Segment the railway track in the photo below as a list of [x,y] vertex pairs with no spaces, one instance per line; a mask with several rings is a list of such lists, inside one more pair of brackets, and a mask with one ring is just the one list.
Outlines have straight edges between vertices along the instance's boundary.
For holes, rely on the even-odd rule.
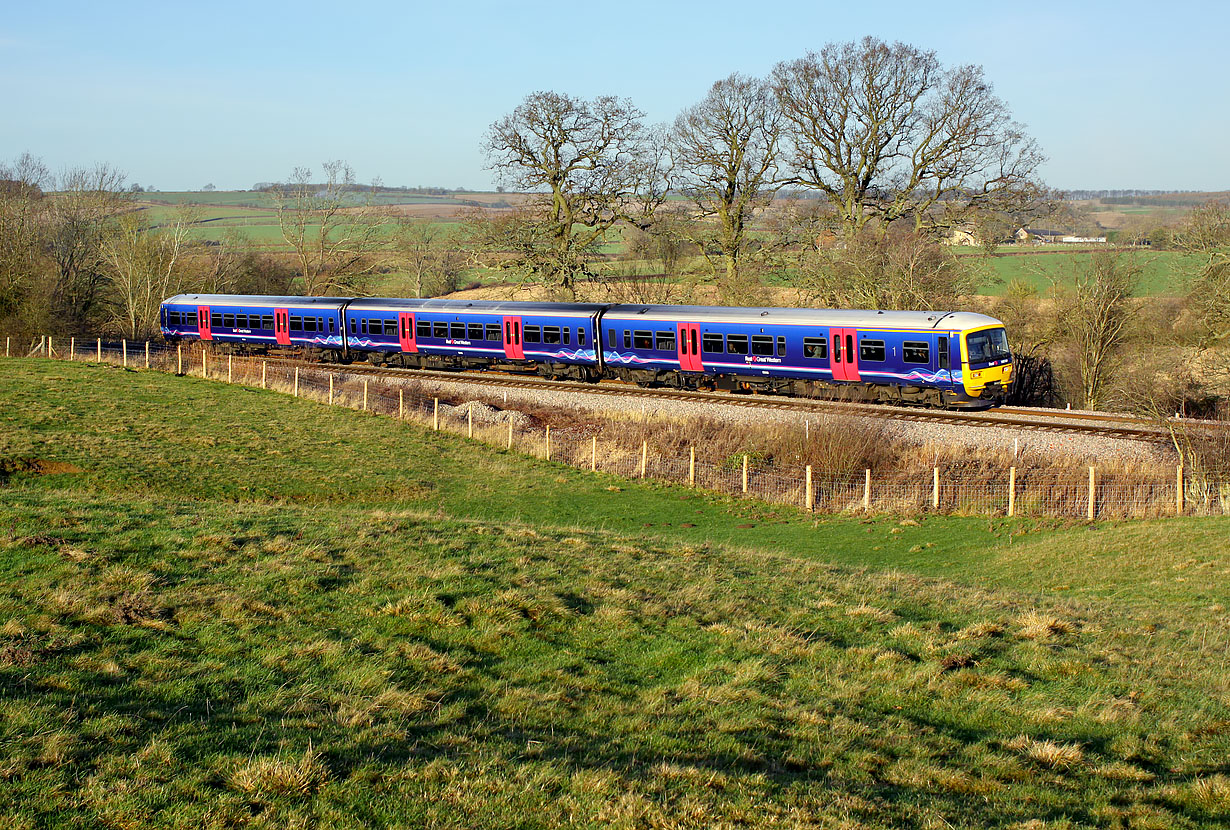
[[[1167,428],[1146,419],[1101,413],[1076,413],[1064,410],[1051,412],[1007,407],[975,412],[925,409],[853,402],[795,398],[756,394],[738,394],[641,387],[617,381],[582,385],[572,381],[559,381],[494,372],[458,372],[351,365],[300,363],[301,367],[339,373],[465,384],[500,389],[514,389],[680,401],[804,413],[827,413],[874,417],[891,421],[936,423],[981,427],[994,427],[1054,433],[1080,434],[1167,444],[1172,440]],[[1229,429],[1230,425],[1219,425],[1206,422],[1190,422],[1189,427],[1200,429]]]

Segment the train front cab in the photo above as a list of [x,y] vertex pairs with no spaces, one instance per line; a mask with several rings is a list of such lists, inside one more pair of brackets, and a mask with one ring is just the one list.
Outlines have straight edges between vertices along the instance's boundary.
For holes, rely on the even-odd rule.
[[959,381],[953,385],[953,405],[962,408],[985,408],[1002,404],[1006,398],[1013,373],[1013,364],[1005,330],[1002,325],[991,325],[962,331],[956,336],[960,344],[961,366]]

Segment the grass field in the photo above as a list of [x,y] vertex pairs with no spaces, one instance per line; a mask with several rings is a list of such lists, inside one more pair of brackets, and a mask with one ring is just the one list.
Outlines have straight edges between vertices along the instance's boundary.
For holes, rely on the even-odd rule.
[[0,823],[5,826],[594,827],[1222,827],[1230,818],[1229,560],[1225,521],[1192,519],[1089,527],[984,519],[827,518],[566,469],[390,421],[259,391],[110,367],[9,359],[0,381]]
[[[1020,280],[1035,287],[1040,293],[1045,294],[1053,290],[1054,285],[1071,285],[1075,278],[1088,263],[1093,251],[1058,251],[989,257],[986,262],[993,280],[983,287],[982,293],[993,296],[1002,295],[1013,280]],[[1178,295],[1186,292],[1186,282],[1199,271],[1205,260],[1203,256],[1175,251],[1144,251],[1137,253],[1126,253],[1120,255],[1138,261],[1142,270],[1136,296],[1167,295]]]

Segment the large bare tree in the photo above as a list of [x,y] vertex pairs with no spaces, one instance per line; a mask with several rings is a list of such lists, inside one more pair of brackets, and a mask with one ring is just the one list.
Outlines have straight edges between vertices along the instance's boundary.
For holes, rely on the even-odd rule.
[[378,217],[373,206],[363,199],[352,168],[345,161],[335,160],[322,164],[323,181],[314,181],[312,169],[304,167],[296,168],[288,182],[270,189],[283,239],[293,251],[300,273],[302,291],[306,296],[354,291],[367,273],[382,242]]
[[101,323],[109,288],[109,271],[103,251],[104,240],[114,231],[114,220],[130,207],[122,173],[104,163],[90,168],[71,169],[60,175],[59,192],[51,199],[48,248],[54,267],[55,277],[49,299],[51,312],[58,330],[84,332]]
[[614,225],[623,221],[639,227],[646,225],[666,196],[669,162],[661,132],[644,127],[643,113],[628,100],[606,95],[587,100],[549,91],[532,93],[512,112],[491,125],[483,147],[502,187],[538,195],[532,215],[540,233],[519,235],[525,240],[535,236],[550,240],[547,247],[536,243],[522,249],[534,254],[533,268],[561,294],[575,296],[577,279],[587,273],[586,256]]
[[1122,348],[1129,336],[1133,319],[1132,295],[1139,281],[1141,269],[1139,262],[1129,255],[1099,251],[1093,253],[1087,267],[1076,275],[1075,288],[1061,302],[1061,320],[1075,351],[1081,382],[1082,406],[1087,409],[1098,409],[1104,406],[1118,367]]
[[995,96],[980,67],[968,65],[945,69],[933,53],[902,43],[887,44],[869,36],[861,41],[827,45],[820,51],[776,66],[771,77],[787,126],[792,183],[820,191],[835,208],[849,232],[857,232],[874,219],[885,225],[901,220],[910,221],[916,231],[954,226],[971,210],[1014,210],[1039,194],[1036,171],[1043,158],[1035,142],[1013,121],[1005,103]]
[[35,293],[34,283],[43,265],[41,255],[45,239],[49,201],[45,192],[54,181],[50,171],[42,161],[26,153],[10,164],[0,162],[0,322],[10,331],[22,327],[20,318],[31,316],[24,313],[27,300]]
[[458,278],[463,270],[463,261],[454,237],[432,222],[407,220],[398,225],[391,242],[390,255],[394,264],[405,269],[413,288],[415,297],[430,297],[456,290]]
[[[740,266],[749,244],[749,226],[755,210],[767,206],[779,184],[777,174],[780,125],[780,112],[771,89],[761,80],[734,74],[713,84],[705,99],[681,113],[675,121],[672,144],[680,188],[696,206],[699,216],[716,222],[714,245],[724,264],[726,293],[736,291],[741,281]],[[701,246],[708,256],[708,246]]]
[[155,226],[150,223],[144,211],[130,211],[117,219],[111,232],[102,240],[101,251],[109,270],[111,308],[115,319],[124,334],[133,338],[148,338],[157,331],[161,301],[179,292],[184,278],[183,260],[190,246],[189,230],[199,219],[199,207],[182,206],[171,213],[167,219]]

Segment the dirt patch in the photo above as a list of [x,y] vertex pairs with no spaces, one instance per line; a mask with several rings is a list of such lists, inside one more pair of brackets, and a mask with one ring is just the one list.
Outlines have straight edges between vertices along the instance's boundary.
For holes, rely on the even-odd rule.
[[83,472],[81,468],[68,462],[51,461],[39,458],[20,458],[16,459],[0,459],[0,482],[4,482],[11,476],[15,474],[29,473],[40,475],[78,473]]

